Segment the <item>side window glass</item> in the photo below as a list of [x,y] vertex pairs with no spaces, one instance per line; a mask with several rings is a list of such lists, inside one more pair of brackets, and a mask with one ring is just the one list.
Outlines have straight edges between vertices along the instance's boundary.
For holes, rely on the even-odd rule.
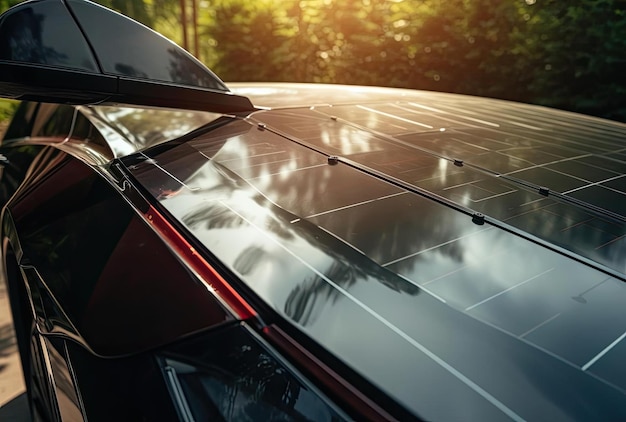
[[200,62],[183,49],[146,27],[96,4],[84,1],[66,0],[79,21],[96,53],[104,73],[114,75],[168,82],[223,91],[229,91],[222,81]]
[[6,13],[4,19],[0,20],[0,60],[6,60],[69,68],[97,72],[97,66],[83,36],[63,2],[59,1],[39,1],[30,3],[29,7],[22,7]]
[[38,184],[28,190],[28,195],[17,199],[10,207],[16,224],[26,259],[30,260],[42,277],[50,292],[86,341],[97,352],[104,355],[127,354],[169,342],[183,335],[229,319],[223,309],[207,291],[176,259],[155,234],[137,215],[114,188],[88,167],[77,160],[62,154],[50,160],[56,162],[47,175],[40,177]]
[[287,421],[301,420],[332,421],[344,420],[345,416],[332,406],[319,392],[312,388],[279,360],[243,327],[238,326],[198,338],[171,349],[164,354],[162,362],[173,396],[182,398],[179,403],[190,410],[194,420]]

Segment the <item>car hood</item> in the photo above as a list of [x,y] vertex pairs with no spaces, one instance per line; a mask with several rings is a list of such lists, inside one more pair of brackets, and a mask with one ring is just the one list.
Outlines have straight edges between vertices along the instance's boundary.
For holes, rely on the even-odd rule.
[[275,103],[260,101],[274,89],[295,89],[293,85],[241,86],[232,90],[251,96],[256,105],[281,106],[252,114],[246,120],[225,118],[223,123],[193,137],[127,157],[125,161],[133,176],[212,254],[275,311],[375,385],[423,418],[448,420],[485,419],[618,419],[626,417],[626,377],[620,361],[626,347],[626,286],[624,282],[626,247],[623,198],[624,194],[624,125],[535,107],[469,97],[409,91],[381,90],[378,97],[356,92],[356,98],[339,93],[357,88],[302,87],[311,106],[301,107],[284,96]]

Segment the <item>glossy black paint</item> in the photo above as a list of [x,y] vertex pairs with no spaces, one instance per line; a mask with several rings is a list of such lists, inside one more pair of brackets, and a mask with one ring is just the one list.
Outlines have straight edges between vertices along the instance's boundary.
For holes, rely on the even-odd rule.
[[[231,319],[200,282],[182,266],[109,184],[83,164],[60,153],[44,150],[40,156],[40,164],[45,170],[38,174],[39,181],[21,188],[8,206],[8,211],[14,216],[14,222],[24,256],[23,271],[33,289],[37,289],[43,303],[41,313],[51,324],[46,331],[69,332],[84,339],[87,345],[99,355],[124,355],[155,347],[211,325],[219,325]],[[187,310],[174,319],[170,315],[183,308]]]
[[[128,357],[112,359],[102,359],[90,353],[72,341],[66,341],[66,362],[71,365],[73,387],[78,393],[84,413],[77,420],[111,421],[109,420],[130,421],[143,420],[147,421],[176,420],[177,416],[175,405],[170,397],[160,366],[152,353],[143,353]],[[62,384],[56,379],[57,384]]]

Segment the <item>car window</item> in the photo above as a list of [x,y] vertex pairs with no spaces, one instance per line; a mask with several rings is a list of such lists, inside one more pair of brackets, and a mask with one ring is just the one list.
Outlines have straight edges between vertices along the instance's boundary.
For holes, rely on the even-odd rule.
[[338,410],[319,392],[298,376],[296,372],[279,360],[273,352],[267,349],[243,327],[237,326],[172,347],[162,357],[164,372],[173,396],[179,398],[178,405],[187,408],[195,420],[247,420],[288,421],[299,420],[332,421],[345,420],[346,416]]
[[[0,23],[0,38],[4,41],[0,45],[0,59],[70,68],[94,72],[98,69],[92,54],[81,32],[62,2],[42,1],[40,2],[31,2],[29,7],[18,9],[12,12],[8,12]],[[69,44],[66,40],[73,40]]]
[[143,79],[147,79],[208,88],[224,91],[228,90],[225,85],[202,64],[188,53],[165,38],[158,36],[146,27],[93,3],[69,0],[68,4],[81,23],[86,35],[97,54],[104,73]]

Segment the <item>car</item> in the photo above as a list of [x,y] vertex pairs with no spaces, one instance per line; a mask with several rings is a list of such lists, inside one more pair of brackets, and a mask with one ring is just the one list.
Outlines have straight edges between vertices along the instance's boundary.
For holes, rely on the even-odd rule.
[[31,411],[35,420],[67,421],[332,420],[626,420],[626,125],[589,116],[499,100],[405,89],[285,83],[236,83],[228,85],[180,47],[135,21],[87,0],[32,0],[15,6],[0,16],[0,96],[22,100],[0,145],[2,278],[7,284]]

